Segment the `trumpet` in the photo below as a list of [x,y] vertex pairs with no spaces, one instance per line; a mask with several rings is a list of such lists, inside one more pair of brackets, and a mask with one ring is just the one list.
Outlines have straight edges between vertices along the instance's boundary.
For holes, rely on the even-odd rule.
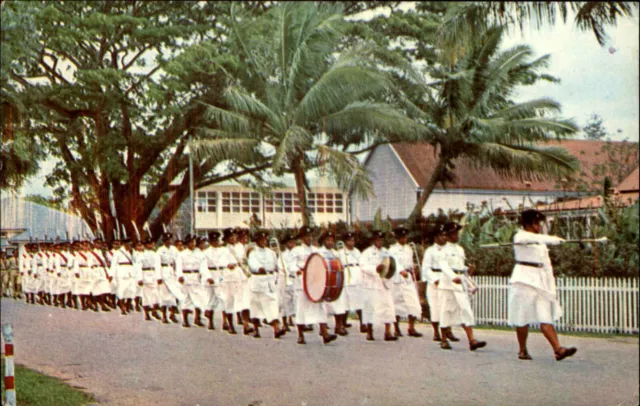
[[[281,251],[279,241],[274,237],[270,239],[269,240],[269,247],[276,252],[280,259],[281,266],[284,273],[285,286],[288,286],[292,284],[292,283],[289,279],[287,270],[286,263],[283,256]],[[277,280],[276,278],[276,282],[277,284]]]
[[479,288],[468,275],[466,269],[465,272],[462,276],[462,281],[469,293],[469,294],[474,295],[479,289]]

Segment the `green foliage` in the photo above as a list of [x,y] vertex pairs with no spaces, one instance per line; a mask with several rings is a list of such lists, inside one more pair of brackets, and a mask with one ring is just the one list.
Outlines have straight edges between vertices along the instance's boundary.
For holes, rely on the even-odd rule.
[[583,131],[587,139],[596,140],[601,140],[606,137],[608,133],[603,125],[603,121],[601,117],[596,114],[592,114],[587,124],[583,129]]
[[[561,221],[553,221],[550,233],[568,239],[609,237],[610,242],[605,244],[587,244],[583,247],[577,244],[565,244],[550,247],[550,255],[556,276],[614,276],[621,277],[636,276],[640,265],[638,246],[639,241],[638,232],[640,226],[638,218],[639,210],[638,202],[627,208],[614,207],[611,203],[607,202],[596,218],[591,218],[591,232],[587,233],[585,222],[577,218],[571,220],[571,227]],[[482,210],[476,213],[469,212],[460,223],[465,225],[460,235],[460,242],[467,254],[467,262],[476,264],[476,273],[480,275],[492,275],[509,276],[515,264],[512,247],[504,247],[491,249],[479,248],[480,244],[511,242],[513,235],[518,228],[517,219],[501,215],[494,215],[488,210]]]

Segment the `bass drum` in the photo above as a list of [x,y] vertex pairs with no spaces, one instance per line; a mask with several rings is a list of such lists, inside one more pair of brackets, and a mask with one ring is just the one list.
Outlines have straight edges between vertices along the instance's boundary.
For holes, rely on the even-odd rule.
[[316,303],[321,302],[332,302],[338,299],[341,294],[344,282],[344,276],[343,267],[338,258],[325,258],[317,252],[310,255],[305,264],[303,275],[303,286],[305,294],[309,300]]

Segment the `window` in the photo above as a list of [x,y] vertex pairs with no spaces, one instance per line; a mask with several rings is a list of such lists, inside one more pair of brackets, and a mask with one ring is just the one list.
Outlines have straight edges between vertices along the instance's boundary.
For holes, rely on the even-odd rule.
[[226,213],[258,213],[260,210],[260,202],[259,193],[251,192],[222,192],[222,211]]
[[285,192],[273,192],[271,197],[266,199],[265,204],[265,211],[271,213],[287,213],[300,212],[298,196],[297,194]]
[[340,193],[309,193],[308,198],[308,205],[311,212],[318,213],[343,213],[343,195]]
[[196,208],[197,212],[206,212],[215,213],[216,211],[217,199],[217,195],[215,191],[209,191],[211,192],[203,191],[198,191],[196,199]]

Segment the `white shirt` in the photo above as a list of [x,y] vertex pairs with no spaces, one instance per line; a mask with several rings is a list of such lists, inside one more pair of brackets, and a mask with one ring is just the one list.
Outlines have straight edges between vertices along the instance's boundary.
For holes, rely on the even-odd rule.
[[394,284],[408,284],[413,283],[413,279],[411,275],[407,275],[406,277],[402,276],[400,272],[403,271],[413,272],[414,262],[414,253],[412,248],[407,244],[402,245],[398,243],[396,243],[389,248],[389,252],[393,257],[396,262],[396,266],[397,270],[392,279]]
[[265,248],[255,247],[250,253],[248,259],[248,264],[249,268],[252,273],[257,274],[260,268],[264,268],[266,272],[275,272],[276,268],[276,256],[275,252],[270,249],[266,247]]
[[300,245],[293,248],[291,254],[291,263],[287,264],[291,272],[296,272],[299,270],[303,270],[307,260],[310,255],[319,251],[316,247],[307,245],[303,243]]
[[[551,262],[549,257],[547,245],[556,245],[562,243],[564,239],[554,236],[533,233],[520,229],[514,236],[514,251],[516,263],[510,279],[510,283],[523,283],[548,292],[554,295],[556,289]],[[519,264],[517,262],[527,262],[541,264],[543,267],[538,267]]]
[[[422,281],[433,283],[440,280],[441,273],[445,268],[449,268],[446,256],[446,245],[433,244],[426,249],[423,260],[422,267],[423,274],[421,276]],[[442,271],[440,272],[433,272],[434,269]]]
[[277,261],[277,267],[280,272],[284,272],[283,263],[286,268],[286,275],[290,278],[295,278],[296,274],[297,268],[293,268],[291,267],[293,251],[288,249],[282,251]]
[[377,275],[377,268],[381,263],[383,259],[386,255],[386,250],[383,248],[378,249],[374,244],[363,251],[360,260],[360,266],[363,272],[372,275]]
[[462,291],[463,289],[462,285],[460,284],[453,283],[453,279],[461,276],[455,272],[465,271],[467,268],[465,264],[465,255],[464,250],[460,245],[448,242],[447,242],[444,249],[446,262],[448,266],[443,266],[439,285],[437,289],[444,290],[451,290]]
[[175,258],[179,252],[175,246],[171,245],[168,247],[165,245],[161,245],[156,251],[160,258],[162,266],[175,266]]

